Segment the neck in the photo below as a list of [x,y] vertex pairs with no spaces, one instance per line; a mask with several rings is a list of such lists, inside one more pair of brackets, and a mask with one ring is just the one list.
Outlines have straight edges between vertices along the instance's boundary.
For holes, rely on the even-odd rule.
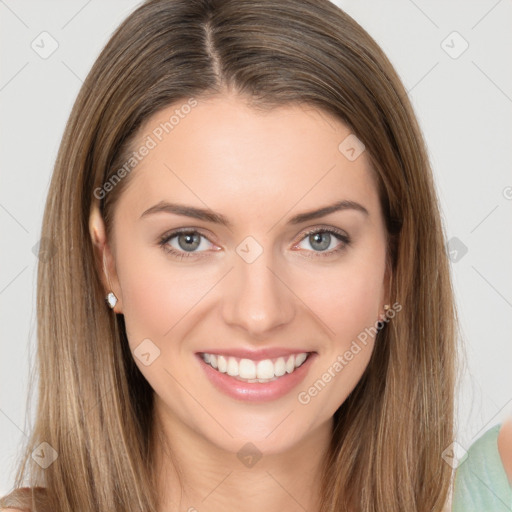
[[238,452],[225,451],[190,429],[156,412],[155,417],[155,457],[157,472],[159,499],[158,512],[224,512],[244,510],[244,512],[279,512],[291,510],[316,512],[320,511],[322,468],[331,438],[332,421],[324,424],[301,441],[300,445],[280,453],[270,454],[261,454],[261,458],[254,457],[249,448],[241,448],[247,441],[243,441]]

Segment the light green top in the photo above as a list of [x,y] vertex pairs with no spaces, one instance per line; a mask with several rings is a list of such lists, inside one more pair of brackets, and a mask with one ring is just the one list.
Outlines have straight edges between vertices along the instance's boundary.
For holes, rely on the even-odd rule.
[[510,485],[498,451],[497,440],[501,425],[496,425],[487,431],[471,445],[467,453],[467,458],[461,462],[456,471],[452,507],[452,512],[512,512],[512,489]]

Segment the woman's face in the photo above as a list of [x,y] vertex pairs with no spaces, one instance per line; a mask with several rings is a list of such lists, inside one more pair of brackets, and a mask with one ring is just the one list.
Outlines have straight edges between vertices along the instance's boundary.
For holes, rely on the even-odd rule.
[[[155,392],[157,411],[173,432],[186,432],[223,449],[236,452],[247,442],[253,442],[262,453],[278,453],[331,426],[332,415],[356,385],[368,363],[374,344],[373,330],[386,302],[385,273],[385,228],[367,155],[344,123],[313,107],[285,106],[262,114],[248,107],[240,96],[218,96],[213,99],[182,102],[157,113],[143,126],[134,147],[140,160],[117,204],[114,218],[112,287],[119,300],[115,311],[124,314],[128,338],[135,362]],[[348,208],[329,208],[338,204],[348,204]]]

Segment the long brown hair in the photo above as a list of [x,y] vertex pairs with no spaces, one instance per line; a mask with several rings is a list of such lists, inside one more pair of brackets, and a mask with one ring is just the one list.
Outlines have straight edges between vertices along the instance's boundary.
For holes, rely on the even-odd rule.
[[[440,456],[453,440],[453,430],[457,320],[439,205],[424,142],[404,87],[385,54],[359,24],[328,0],[149,0],[136,9],[118,28],[97,59],[81,89],[70,116],[59,151],[44,212],[42,235],[52,245],[53,257],[39,262],[37,299],[39,399],[35,425],[19,467],[14,491],[0,503],[40,511],[157,511],[158,504],[153,473],[152,427],[153,391],[136,366],[128,347],[123,316],[112,314],[105,305],[101,273],[88,228],[90,209],[98,203],[109,234],[115,205],[131,177],[130,172],[105,194],[94,193],[113,180],[134,149],[133,141],[144,121],[166,106],[232,90],[244,96],[254,108],[267,109],[286,104],[305,103],[337,116],[364,143],[374,171],[388,235],[388,263],[392,269],[391,302],[399,302],[403,310],[380,330],[371,360],[358,385],[336,412],[330,453],[325,461],[322,512],[347,510],[349,504],[360,512],[440,512],[450,490],[451,468]],[[58,454],[56,460],[43,470],[30,455],[44,441]]]

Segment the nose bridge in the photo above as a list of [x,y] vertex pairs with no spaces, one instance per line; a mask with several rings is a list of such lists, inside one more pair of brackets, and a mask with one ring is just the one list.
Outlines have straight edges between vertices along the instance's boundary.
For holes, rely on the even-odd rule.
[[229,324],[241,327],[254,335],[262,334],[284,324],[290,322],[294,315],[293,296],[285,284],[286,279],[275,270],[276,265],[271,250],[258,249],[255,243],[249,240],[246,244],[241,243],[237,249],[234,262],[234,268],[227,283],[223,301],[224,320]]

